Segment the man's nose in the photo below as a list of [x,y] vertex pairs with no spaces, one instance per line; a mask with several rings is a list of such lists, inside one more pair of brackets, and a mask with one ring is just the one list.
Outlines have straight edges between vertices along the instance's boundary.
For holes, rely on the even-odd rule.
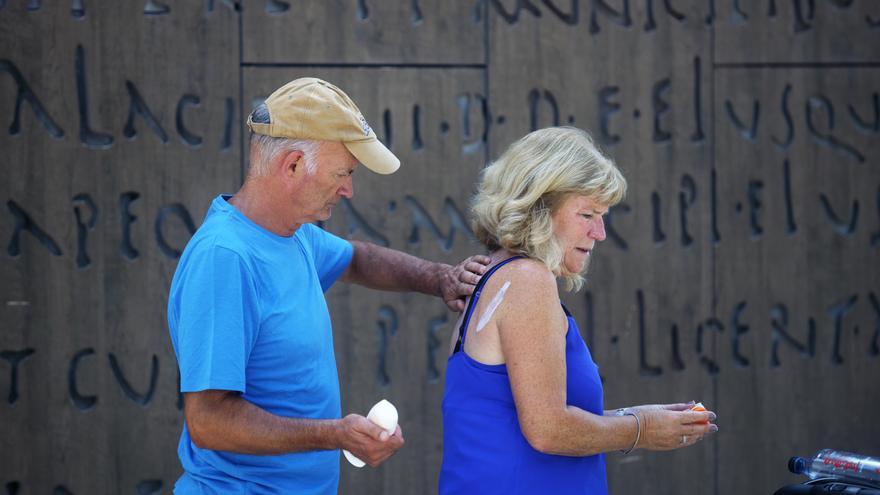
[[592,225],[589,233],[589,237],[597,241],[602,241],[606,238],[606,234],[604,225],[604,221],[601,216],[597,216]]
[[353,181],[351,176],[347,176],[337,192],[341,197],[349,198],[353,197]]

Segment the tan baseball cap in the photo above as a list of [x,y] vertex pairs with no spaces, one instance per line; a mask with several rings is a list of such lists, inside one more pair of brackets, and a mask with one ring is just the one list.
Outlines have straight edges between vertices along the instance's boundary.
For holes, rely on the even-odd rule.
[[381,174],[394,173],[400,166],[400,160],[381,143],[351,98],[336,86],[318,78],[301,78],[292,81],[279,88],[266,99],[265,104],[269,113],[270,123],[255,123],[249,115],[247,125],[256,134],[285,138],[342,142],[357,160],[372,171]]

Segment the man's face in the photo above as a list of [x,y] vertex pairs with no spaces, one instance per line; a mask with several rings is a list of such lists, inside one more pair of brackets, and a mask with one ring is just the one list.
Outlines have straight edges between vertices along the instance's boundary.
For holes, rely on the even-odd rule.
[[301,159],[297,167],[297,173],[301,179],[293,200],[297,205],[300,214],[309,222],[324,221],[330,218],[333,207],[344,198],[351,198],[353,194],[352,174],[359,163],[341,142],[323,142],[315,156],[311,157],[315,167],[314,173],[308,173],[305,159]]

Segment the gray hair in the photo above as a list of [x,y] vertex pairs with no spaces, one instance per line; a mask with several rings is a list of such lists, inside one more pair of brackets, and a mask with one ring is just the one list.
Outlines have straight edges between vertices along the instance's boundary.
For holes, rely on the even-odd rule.
[[[315,173],[317,166],[316,156],[320,148],[320,141],[284,138],[251,133],[250,141],[251,153],[251,162],[248,175],[256,177],[263,176],[268,173],[269,165],[279,154],[296,150],[304,152],[303,158],[307,173],[310,175]],[[253,110],[250,117],[251,121],[258,123],[271,123],[268,109],[263,102]]]

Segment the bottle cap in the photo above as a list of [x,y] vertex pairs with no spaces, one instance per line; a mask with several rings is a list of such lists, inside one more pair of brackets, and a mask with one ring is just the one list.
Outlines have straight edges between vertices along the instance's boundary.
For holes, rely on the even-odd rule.
[[790,472],[797,474],[803,474],[806,470],[806,466],[807,464],[805,458],[794,456],[796,457],[791,457],[788,463],[788,468]]

